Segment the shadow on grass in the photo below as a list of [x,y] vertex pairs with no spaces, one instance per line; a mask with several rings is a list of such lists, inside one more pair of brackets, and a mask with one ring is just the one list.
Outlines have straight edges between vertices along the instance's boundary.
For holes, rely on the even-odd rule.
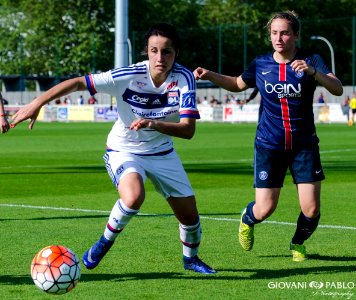
[[[303,267],[287,269],[265,270],[267,269],[254,269],[226,270],[222,270],[225,271],[240,272],[255,273],[245,278],[239,278],[242,279],[274,279],[283,278],[292,276],[307,275],[315,274],[316,275],[329,274],[327,275],[338,273],[346,273],[344,272],[350,273],[356,271],[356,266],[346,266],[327,266],[307,267]],[[353,261],[356,258],[352,258]]]
[[[317,274],[315,275],[342,273],[347,272],[356,272],[356,266],[319,266],[317,267],[302,267],[286,269],[279,269],[271,270],[250,268],[252,269],[217,269],[218,273],[214,275],[204,275],[188,271],[180,272],[156,272],[128,273],[116,274],[112,273],[108,274],[96,273],[86,274],[82,274],[80,281],[85,282],[116,281],[130,281],[166,279],[191,280],[189,279],[200,280],[210,280],[214,281],[219,280],[263,280],[283,278],[294,276]],[[0,285],[12,284],[34,284],[30,276],[30,275],[23,276],[1,275],[0,278]],[[342,258],[339,260],[336,256],[336,261],[347,261],[347,259]],[[349,260],[354,261],[355,257],[350,257]],[[230,273],[239,273],[239,275],[233,275]],[[245,277],[244,273],[249,273]]]
[[[186,172],[191,173],[203,173],[226,174],[236,174],[249,175],[253,176],[253,169],[252,156],[251,158],[251,162],[226,162],[210,163],[206,162],[202,163],[183,163]],[[323,168],[325,172],[354,172],[356,165],[356,161],[347,160],[341,161],[332,161],[328,160],[323,162]]]
[[209,163],[203,162],[205,163],[183,163],[185,169],[187,173],[203,173],[226,174],[244,174],[253,175],[253,168],[252,164],[247,164],[230,162],[222,163]]
[[[217,162],[187,163],[183,163],[186,173],[202,173],[225,174],[236,174],[249,175],[253,176],[253,163],[242,162]],[[29,174],[60,174],[83,173],[107,173],[106,169],[104,165],[90,166],[86,165],[78,166],[52,166],[54,167],[48,166],[38,167],[27,170],[21,169],[17,172],[10,172],[2,171],[0,175]],[[336,161],[324,160],[323,167],[325,172],[354,172],[356,165],[356,161]]]
[[[355,257],[341,256],[328,256],[316,254],[308,254],[308,261],[316,260],[327,261],[333,261],[338,262],[336,261],[343,262],[350,262],[355,261],[356,263],[356,255]],[[289,255],[271,255],[269,256],[258,256],[261,258],[277,258],[279,257],[284,258],[288,258],[291,256]]]
[[84,173],[107,173],[105,166],[76,166],[72,167],[68,166],[68,167],[64,166],[60,167],[53,167],[49,166],[41,167],[35,167],[29,170],[21,169],[20,170],[15,172],[11,171],[11,172],[2,171],[0,175],[7,175],[28,174],[63,174]]

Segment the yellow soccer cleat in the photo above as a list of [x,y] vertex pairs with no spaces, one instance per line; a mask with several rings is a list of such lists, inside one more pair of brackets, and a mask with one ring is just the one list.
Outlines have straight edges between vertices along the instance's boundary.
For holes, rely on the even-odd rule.
[[290,246],[290,250],[292,250],[293,260],[293,261],[298,262],[299,262],[303,261],[307,259],[306,250],[306,249],[305,245],[293,244],[291,242]]
[[242,222],[244,214],[245,216],[246,210],[247,209],[244,209],[241,214],[240,224],[239,229],[239,241],[242,247],[245,251],[249,251],[252,249],[254,241],[254,226],[250,226]]

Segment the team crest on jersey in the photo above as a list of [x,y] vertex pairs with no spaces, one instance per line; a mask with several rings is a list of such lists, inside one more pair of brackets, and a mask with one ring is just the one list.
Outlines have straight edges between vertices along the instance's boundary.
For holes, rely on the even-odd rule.
[[298,79],[299,78],[303,77],[304,73],[304,71],[297,71],[296,73],[295,71],[295,75]]
[[178,91],[172,91],[167,93],[167,100],[168,104],[172,106],[174,105],[178,105],[179,103],[179,95]]
[[148,84],[144,82],[141,82],[137,81],[136,83],[137,87],[142,88],[146,86]]
[[267,179],[268,177],[268,173],[265,171],[261,171],[259,174],[259,179],[263,181]]

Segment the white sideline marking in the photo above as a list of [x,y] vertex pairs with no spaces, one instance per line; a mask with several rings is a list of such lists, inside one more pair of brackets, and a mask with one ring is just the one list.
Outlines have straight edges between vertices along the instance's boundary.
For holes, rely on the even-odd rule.
[[[0,207],[14,207],[18,208],[41,209],[51,210],[68,211],[82,212],[97,213],[104,213],[109,215],[111,211],[101,210],[82,209],[76,208],[55,207],[43,206],[26,205],[18,204],[0,204]],[[351,230],[356,230],[356,227],[345,226],[331,225],[319,225],[318,228],[338,229]],[[201,219],[204,219],[218,221],[239,222],[239,219],[225,218],[216,218],[212,217],[200,216]],[[269,221],[267,220],[262,223],[293,226],[297,225],[295,223],[287,222]],[[140,213],[137,215],[146,216],[173,216],[173,214],[148,214]]]
[[337,149],[333,150],[328,150],[320,151],[321,154],[328,153],[336,153],[349,152],[353,152],[356,150],[354,149]]

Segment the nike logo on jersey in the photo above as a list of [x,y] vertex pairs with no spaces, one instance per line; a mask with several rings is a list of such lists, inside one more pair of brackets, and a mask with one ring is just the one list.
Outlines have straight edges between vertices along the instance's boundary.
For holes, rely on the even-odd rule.
[[266,75],[272,72],[270,71],[262,71],[262,75]]
[[321,173],[322,170],[316,170],[315,173],[317,174]]

